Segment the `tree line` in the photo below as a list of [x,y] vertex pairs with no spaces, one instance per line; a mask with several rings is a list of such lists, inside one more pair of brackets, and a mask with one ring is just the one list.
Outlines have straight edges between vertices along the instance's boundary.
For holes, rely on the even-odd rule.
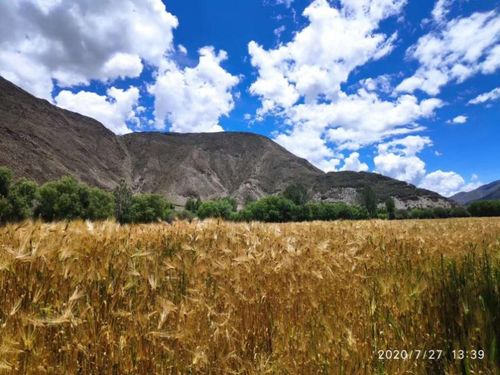
[[175,219],[214,218],[237,221],[288,222],[292,221],[333,220],[358,220],[374,218],[385,219],[421,219],[478,216],[500,216],[500,201],[478,201],[466,207],[396,210],[394,199],[389,197],[381,207],[373,190],[367,185],[363,190],[358,204],[316,202],[310,201],[306,189],[298,184],[287,187],[283,193],[248,202],[242,209],[238,210],[237,203],[233,198],[225,198],[203,202],[199,199],[188,199],[183,210],[175,210],[174,205],[159,194],[134,194],[124,180],[111,192],[86,185],[69,176],[39,185],[34,181],[23,178],[14,181],[12,173],[9,169],[0,166],[0,223],[20,221],[31,218],[52,221],[80,219],[96,221],[114,218],[121,223],[146,223],[158,221],[171,221]]

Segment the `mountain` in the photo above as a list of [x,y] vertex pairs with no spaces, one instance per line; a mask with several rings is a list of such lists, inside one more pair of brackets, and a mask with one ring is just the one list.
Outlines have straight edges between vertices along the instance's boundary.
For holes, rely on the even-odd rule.
[[72,175],[84,182],[107,189],[112,189],[121,179],[125,179],[136,192],[150,192],[162,194],[178,205],[182,205],[190,197],[199,197],[204,200],[228,196],[235,197],[240,203],[283,191],[289,184],[298,183],[306,186],[313,200],[357,202],[360,190],[367,184],[372,185],[381,203],[389,196],[395,197],[397,208],[439,206],[450,206],[454,203],[436,193],[387,177],[372,173],[343,172],[325,173],[313,166],[307,161],[296,156],[266,137],[250,133],[232,132],[188,134],[164,133],[133,133],[118,137],[96,120],[57,107],[45,100],[37,99],[0,76],[0,164],[10,167],[17,176],[32,178],[40,183],[66,175]]
[[498,180],[482,186],[476,189],[469,192],[461,192],[451,197],[451,199],[460,204],[466,205],[475,201],[482,200],[491,200],[500,199],[500,180]]

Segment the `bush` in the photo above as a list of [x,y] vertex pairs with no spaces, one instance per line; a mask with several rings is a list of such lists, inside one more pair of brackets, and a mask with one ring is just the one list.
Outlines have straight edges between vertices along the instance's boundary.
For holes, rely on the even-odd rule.
[[126,180],[121,180],[118,186],[114,189],[113,193],[115,205],[115,210],[114,214],[117,221],[121,223],[125,223],[130,222],[131,218],[129,217],[132,200],[133,195],[131,190],[125,181]]
[[163,220],[167,220],[173,208],[172,204],[167,201],[166,199],[159,195],[153,194],[142,194],[133,196],[129,211],[124,215],[128,218],[129,222],[136,223],[148,223]]
[[386,200],[385,204],[386,212],[387,210],[387,215],[389,220],[393,220],[396,218],[395,211],[395,202],[394,198],[390,197]]
[[70,220],[84,217],[84,211],[81,200],[84,193],[81,185],[72,177],[64,177],[58,180],[46,183],[40,187],[39,191],[40,201],[37,209],[36,214],[46,221],[61,220]]
[[186,210],[192,213],[196,213],[201,205],[202,203],[200,199],[199,198],[195,200],[191,198],[189,198],[186,203],[185,206],[185,210]]
[[12,180],[12,173],[8,168],[4,167],[0,167],[0,197],[7,198]]
[[232,213],[236,211],[236,201],[231,198],[224,198],[218,200],[210,201],[201,203],[197,211],[197,214],[200,219],[213,218],[218,218],[229,219]]
[[377,198],[375,193],[371,187],[367,185],[366,185],[363,190],[361,194],[361,202],[363,207],[365,207],[370,217],[375,218],[373,217],[377,217]]
[[92,220],[103,220],[108,219],[114,216],[115,208],[115,202],[113,194],[110,193],[97,188],[88,188],[82,193],[85,194],[84,199],[83,205],[84,209],[83,216],[85,219]]
[[461,217],[470,217],[471,215],[465,207],[455,207],[451,209],[450,213],[450,217],[458,218]]
[[296,212],[296,205],[290,200],[282,196],[279,195],[275,196],[270,196],[263,198],[258,201],[248,204],[243,211],[242,216],[246,221],[254,220],[268,222],[283,222],[292,221]]
[[282,195],[287,199],[293,202],[294,204],[298,205],[302,205],[306,204],[308,200],[308,196],[306,188],[303,185],[299,184],[292,184],[287,187],[284,191]]
[[39,200],[38,185],[33,181],[23,178],[15,183],[11,188],[9,194],[8,199],[10,203],[11,211],[9,221],[18,221],[27,219],[33,216]]
[[468,210],[472,216],[479,217],[489,217],[500,216],[500,200],[490,200],[486,201],[480,201],[474,202],[468,206]]

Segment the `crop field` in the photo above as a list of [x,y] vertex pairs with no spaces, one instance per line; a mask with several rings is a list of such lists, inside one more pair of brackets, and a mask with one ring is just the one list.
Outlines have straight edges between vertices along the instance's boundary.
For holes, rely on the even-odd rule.
[[121,226],[111,221],[98,223],[80,221],[48,224],[28,222],[0,227],[0,373],[27,374],[452,374],[498,374],[500,359],[500,219],[450,219],[440,220],[314,222],[295,224],[228,223],[221,221]]

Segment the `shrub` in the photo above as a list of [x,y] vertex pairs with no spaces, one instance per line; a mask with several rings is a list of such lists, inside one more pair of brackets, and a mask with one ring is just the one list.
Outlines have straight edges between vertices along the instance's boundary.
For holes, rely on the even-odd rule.
[[210,201],[201,203],[197,211],[198,216],[200,219],[211,218],[220,218],[229,219],[232,212],[236,211],[236,201],[231,198],[224,198],[218,200]]
[[125,181],[126,180],[121,180],[118,186],[114,190],[113,192],[115,204],[115,210],[114,214],[117,221],[123,223],[130,222],[131,218],[129,217],[132,200],[133,195],[131,190]]
[[396,218],[395,211],[395,202],[394,198],[390,197],[386,199],[385,205],[388,217],[389,220],[393,220]]
[[377,198],[375,193],[372,188],[368,185],[366,185],[363,190],[361,194],[361,198],[362,206],[365,207],[370,217],[376,217],[377,215]]
[[12,180],[12,173],[9,168],[4,167],[0,167],[0,197],[4,197],[5,198],[8,196],[10,187]]
[[126,215],[129,221],[135,223],[148,223],[167,219],[173,207],[166,199],[159,195],[153,194],[141,194],[133,196],[129,211]]
[[36,214],[46,221],[59,220],[70,220],[83,217],[84,215],[81,199],[84,193],[81,185],[72,177],[64,177],[58,180],[46,183],[40,187],[39,192],[40,200]]
[[247,219],[267,222],[283,222],[292,221],[294,218],[294,213],[296,210],[296,205],[290,200],[282,196],[279,195],[275,196],[270,196],[263,198],[258,201],[248,204],[245,208],[246,212],[242,215]]
[[485,201],[480,201],[474,202],[468,206],[468,210],[472,216],[479,217],[487,217],[500,216],[500,200],[489,200]]
[[189,198],[186,203],[185,206],[185,210],[186,210],[192,213],[196,213],[202,203],[200,199],[199,198],[195,200],[193,198]]
[[284,191],[282,195],[287,199],[293,202],[294,204],[299,205],[304,205],[308,200],[308,196],[306,188],[302,185],[300,184],[292,184],[287,187]]
[[27,219],[33,216],[35,210],[39,200],[38,185],[33,181],[23,178],[12,185],[8,198],[11,208],[10,216],[9,220],[14,221],[18,221]]
[[113,217],[115,210],[115,202],[113,194],[110,193],[97,188],[87,188],[82,194],[86,194],[84,203],[84,207],[83,218],[91,220],[104,220]]

